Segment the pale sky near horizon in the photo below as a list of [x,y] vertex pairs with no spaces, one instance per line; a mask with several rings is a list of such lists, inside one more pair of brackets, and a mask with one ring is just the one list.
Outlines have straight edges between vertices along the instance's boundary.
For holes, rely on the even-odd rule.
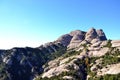
[[80,30],[87,31],[92,27],[96,28],[97,29],[103,29],[108,39],[120,39],[120,34],[119,36],[120,30],[120,0],[0,0],[0,49],[9,49],[13,47],[23,47],[28,46],[33,47],[37,47],[44,43],[56,40],[57,38],[63,34],[69,33],[70,31],[78,29]]

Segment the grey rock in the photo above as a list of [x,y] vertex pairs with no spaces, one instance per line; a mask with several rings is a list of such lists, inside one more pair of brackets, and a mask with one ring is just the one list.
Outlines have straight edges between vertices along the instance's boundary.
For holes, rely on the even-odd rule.
[[85,34],[85,32],[78,30],[74,31],[73,31],[69,34],[72,36],[73,36],[71,40],[71,42],[74,41],[72,42],[76,41],[80,41],[84,40]]
[[5,57],[3,60],[3,62],[7,64],[8,65],[12,65],[12,59],[9,57]]
[[97,33],[101,41],[107,40],[107,39],[102,29],[98,29],[100,30],[97,30]]
[[97,69],[96,65],[93,66],[89,69],[92,71],[97,71]]
[[63,79],[68,80],[74,80],[72,76],[64,76]]
[[112,47],[120,47],[120,40],[112,40],[111,43],[112,43]]
[[74,30],[76,31],[73,31],[69,33],[71,36],[78,35],[84,35],[86,32],[78,30]]
[[85,41],[86,39],[89,43],[90,42],[94,39],[96,38],[97,40],[98,36],[98,33],[97,35],[96,29],[92,28],[86,33],[85,37]]
[[72,36],[68,34],[64,34],[66,35],[63,35],[57,39],[57,42],[59,42],[63,44],[64,46],[68,46],[72,38]]
[[76,48],[77,47],[79,43],[83,41],[85,37],[85,32],[78,30],[76,30],[71,32],[70,31],[70,36],[71,34],[72,38],[69,45],[68,46],[69,49]]

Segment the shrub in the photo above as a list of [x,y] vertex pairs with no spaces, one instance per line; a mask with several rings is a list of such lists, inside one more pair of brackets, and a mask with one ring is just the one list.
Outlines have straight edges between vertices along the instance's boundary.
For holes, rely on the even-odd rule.
[[112,45],[111,40],[108,40],[107,44],[103,47],[106,47],[111,48]]

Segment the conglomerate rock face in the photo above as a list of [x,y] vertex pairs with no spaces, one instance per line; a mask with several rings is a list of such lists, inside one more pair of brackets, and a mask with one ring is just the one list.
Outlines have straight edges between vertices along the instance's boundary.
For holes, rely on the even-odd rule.
[[81,42],[86,42],[86,41],[90,43],[93,43],[99,41],[103,41],[107,40],[107,39],[102,29],[97,30],[93,28],[92,28],[86,32],[78,30],[73,31],[68,34],[66,34],[57,39],[57,41],[63,44],[69,48],[70,49],[75,48],[80,46],[77,44],[81,44]]

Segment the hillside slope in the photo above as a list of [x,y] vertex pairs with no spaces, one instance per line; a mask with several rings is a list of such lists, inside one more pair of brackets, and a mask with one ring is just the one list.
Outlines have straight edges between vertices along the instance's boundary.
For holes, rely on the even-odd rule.
[[93,28],[92,28],[86,32],[85,31],[77,30],[71,32],[67,34],[63,35],[56,40],[52,42],[47,43],[36,48],[32,48],[28,47],[24,48],[13,48],[9,50],[0,50],[0,80],[34,80],[32,79],[39,80],[88,80],[119,80],[120,78],[119,73],[120,75],[120,40],[107,40],[105,34],[102,29],[97,30]]

